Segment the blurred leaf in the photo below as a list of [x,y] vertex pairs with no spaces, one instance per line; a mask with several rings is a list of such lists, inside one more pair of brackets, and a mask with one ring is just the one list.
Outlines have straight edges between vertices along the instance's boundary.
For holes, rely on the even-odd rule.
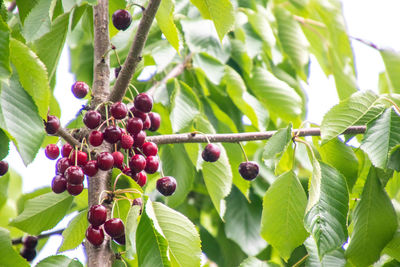
[[221,42],[225,35],[233,28],[235,19],[234,8],[229,0],[190,0],[199,10],[203,18],[207,19],[211,19],[214,23],[218,35]]
[[276,132],[268,141],[264,148],[263,157],[264,161],[268,168],[273,169],[279,161],[288,147],[292,139],[292,126],[290,123],[287,128],[283,128],[276,131]]
[[[4,159],[8,154],[9,152],[9,145],[10,141],[6,133],[0,127],[0,145],[1,143],[0,150],[0,160]],[[0,104],[1,102],[1,97],[0,99]],[[1,93],[1,91],[0,90],[0,95]],[[1,106],[0,109],[1,111]],[[0,115],[1,117],[1,113]],[[1,83],[0,85],[1,86]],[[0,88],[1,89],[1,87]]]
[[286,83],[282,81],[277,78],[271,73],[265,69],[258,67],[254,69],[253,76],[249,81],[250,87],[259,100],[265,105],[270,113],[273,113],[285,120],[293,120],[301,114],[302,110],[302,101],[300,97],[293,88]]
[[9,231],[3,228],[0,228],[0,251],[1,265],[6,267],[7,266],[16,266],[21,267],[30,266],[27,261],[23,258],[13,249],[12,245]]
[[27,165],[32,162],[36,155],[44,138],[45,135],[43,122],[37,113],[37,108],[33,102],[32,98],[27,94],[18,81],[18,77],[16,73],[14,73],[11,78],[8,85],[3,82],[0,99],[0,104],[7,130],[15,139],[17,143],[15,144],[22,158],[25,165]]
[[70,222],[62,234],[63,238],[62,244],[58,250],[58,252],[68,251],[66,250],[74,249],[81,244],[85,236],[86,229],[88,228],[88,224],[87,215],[88,211],[84,210],[77,214]]
[[56,255],[54,256],[50,256],[40,261],[36,266],[37,267],[55,267],[53,266],[62,267],[83,267],[83,265],[76,259],[71,259],[63,255]]
[[37,4],[40,1],[38,0],[33,0],[29,1],[21,0],[16,0],[16,2],[18,9],[20,19],[23,25],[27,16],[31,11]]
[[306,240],[304,244],[307,249],[308,254],[309,256],[307,259],[305,266],[314,267],[345,267],[346,263],[346,260],[344,256],[344,250],[341,248],[338,249],[326,254],[320,262],[320,259],[318,254],[318,250],[315,241],[312,236],[309,236]]
[[308,232],[312,234],[317,245],[319,258],[322,259],[324,255],[342,246],[346,241],[348,236],[347,229],[347,215],[349,208],[349,195],[345,177],[335,169],[324,163],[313,160],[313,166],[314,168],[311,185],[309,191],[309,201],[304,219],[304,224]]
[[25,38],[29,43],[37,39],[49,31],[51,26],[50,13],[50,8],[52,0],[42,0],[35,2],[38,4],[35,4],[27,15],[24,21],[22,33]]
[[178,30],[174,22],[174,14],[175,2],[172,0],[162,0],[158,10],[156,14],[156,17],[157,23],[165,37],[174,48],[179,54],[179,49],[180,43]]
[[136,253],[136,233],[138,225],[138,218],[142,209],[142,207],[135,205],[136,206],[131,206],[131,207],[128,213],[127,220],[125,227],[125,231],[126,247],[127,257],[132,258],[133,258]]
[[[380,114],[383,108],[378,106],[379,98],[373,91],[365,91],[363,92],[355,93],[349,98],[332,107],[324,116],[321,126],[321,130],[322,144],[326,143],[330,140],[336,137],[345,131],[349,127],[355,125],[361,125],[368,122]],[[368,117],[368,121],[364,120]]]
[[33,52],[27,46],[20,42],[12,38],[10,43],[11,53],[11,60],[15,67],[19,75],[19,80],[21,84],[25,90],[32,98],[36,106],[37,106],[39,115],[44,119],[48,118],[47,117],[47,113],[50,99],[50,90],[47,71],[45,66]]
[[350,238],[350,242],[345,254],[347,259],[353,264],[357,266],[369,266],[379,259],[382,249],[389,243],[396,231],[398,225],[395,211],[389,198],[383,189],[377,175],[376,169],[371,167],[360,199],[354,211],[353,218],[353,230]]
[[193,66],[197,68],[199,68],[205,73],[207,78],[213,83],[217,85],[220,84],[221,79],[224,75],[224,66],[221,62],[207,54],[203,52],[204,53],[196,53],[193,57]]
[[390,242],[388,243],[384,249],[383,253],[387,254],[398,261],[400,261],[400,229],[397,229],[397,231]]
[[399,93],[400,93],[400,78],[398,74],[399,72],[400,74],[400,53],[387,49],[383,49],[379,51],[381,52],[380,53],[386,68],[386,72],[388,79],[390,83],[389,84],[390,92]]
[[195,174],[193,165],[188,157],[183,144],[174,144],[173,146],[169,145],[165,145],[163,146],[161,155],[162,167],[165,174],[169,176],[173,176],[177,182],[177,186],[176,190],[173,195],[166,198],[167,204],[172,207],[176,207],[182,203],[186,198],[188,193],[191,191],[193,184]]
[[29,200],[22,214],[15,218],[11,221],[10,225],[18,228],[28,233],[33,235],[37,235],[46,230],[53,228],[65,215],[70,207],[73,200],[73,197],[66,192],[59,194],[55,194],[52,192],[37,197],[33,199]]
[[7,173],[1,177],[0,182],[0,210],[7,201],[8,195],[8,187],[9,183],[10,175],[11,174]]
[[263,209],[261,223],[261,236],[278,251],[281,257],[287,261],[294,249],[303,243],[308,234],[305,229],[303,223],[303,217],[307,203],[307,198],[303,188],[295,174],[291,171],[283,174],[276,179],[274,183],[270,186],[265,194],[263,201]]
[[242,41],[235,39],[231,39],[232,51],[231,57],[243,70],[245,72],[249,75],[250,74],[253,67],[253,63],[249,55],[248,55],[246,50],[245,45]]
[[[73,10],[71,24],[71,30],[72,32],[81,19],[83,14],[85,13],[87,6],[88,5],[84,4],[83,5],[75,7]],[[113,1],[111,2],[115,2],[117,1]],[[111,6],[111,3],[110,4]]]
[[249,257],[240,264],[239,267],[269,267],[278,266],[274,264],[268,264],[267,262],[263,261],[260,260],[255,257]]
[[389,154],[395,146],[396,147],[400,142],[400,117],[392,108],[388,108],[379,118],[367,125],[367,130],[361,143],[361,149],[365,151],[368,154],[369,158],[374,165],[375,166],[384,169],[387,167],[388,160],[389,158]]
[[12,71],[10,65],[10,49],[9,45],[10,39],[10,31],[7,24],[5,23],[1,17],[0,18],[0,52],[1,50],[0,57],[0,81],[5,80],[10,76]]
[[257,11],[254,11],[250,9],[245,9],[243,10],[246,14],[248,18],[249,22],[251,26],[254,30],[261,38],[264,42],[268,44],[269,48],[273,48],[276,44],[276,39],[274,35],[274,32],[269,21],[268,20],[268,16],[267,12],[261,5],[257,5],[256,7]]

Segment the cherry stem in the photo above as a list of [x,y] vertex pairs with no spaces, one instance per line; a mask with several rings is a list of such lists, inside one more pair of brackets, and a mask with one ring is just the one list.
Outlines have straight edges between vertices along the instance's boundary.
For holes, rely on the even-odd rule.
[[244,149],[243,144],[242,146],[241,142],[238,142],[238,144],[240,147],[242,151],[245,158],[246,162],[248,162],[248,158]]
[[204,133],[199,131],[195,131],[191,133],[192,135],[201,134],[204,136],[208,144],[210,144],[211,143],[207,135],[207,134]]
[[106,122],[108,127],[109,123],[108,124],[109,120],[113,119],[112,118],[108,118],[110,119],[107,119],[102,123],[101,123],[97,129],[98,132],[104,124],[105,124]]
[[[127,87],[129,88],[127,88],[131,96],[130,102],[131,101],[133,101],[134,97],[134,95],[131,90],[129,86]],[[133,114],[132,115],[133,117]]]
[[106,121],[108,127],[109,125],[109,120],[108,109],[108,105],[106,104],[105,112],[106,114]]
[[394,109],[395,108],[397,112],[398,113],[400,114],[400,109],[398,105],[392,100],[386,97],[382,97],[380,98],[388,102],[393,105]]
[[102,203],[104,199],[102,199],[102,197],[103,193],[107,193],[107,194],[111,191],[105,190],[103,190],[99,195],[98,203],[99,205],[102,204]]
[[163,169],[163,165],[161,161],[159,162],[161,163],[160,166],[161,164],[160,169],[161,177],[165,177],[164,174]]
[[78,158],[77,153],[78,153],[78,149],[77,148],[79,147],[75,147],[75,166],[77,166],[77,162]]
[[113,49],[118,63],[121,68],[121,63],[117,52],[116,49]]
[[299,138],[299,137],[295,137],[294,136],[293,141],[297,142],[302,143],[307,147],[312,155],[313,159],[316,159],[312,146],[306,141]]
[[120,175],[119,173],[115,180],[113,188],[113,192],[115,193],[117,183],[119,178],[123,173],[121,171]]
[[[135,90],[135,91],[138,96],[139,92],[137,89],[133,84],[129,83],[129,85],[128,90],[130,86],[131,87]],[[132,92],[131,93],[132,95]]]
[[115,190],[115,192],[113,193],[118,194],[133,193],[135,193],[141,195],[143,194],[139,191],[139,190],[131,188],[132,189],[119,189]]

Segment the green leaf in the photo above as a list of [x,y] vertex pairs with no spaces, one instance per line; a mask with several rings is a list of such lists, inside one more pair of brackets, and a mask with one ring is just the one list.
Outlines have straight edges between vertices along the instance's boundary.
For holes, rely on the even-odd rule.
[[27,1],[23,0],[16,0],[16,2],[18,9],[19,16],[22,23],[23,25],[27,16],[31,11],[37,4],[40,1],[38,0]]
[[241,76],[232,68],[226,65],[225,70],[225,75],[224,79],[226,83],[226,90],[228,94],[239,110],[249,118],[252,123],[252,125],[261,131],[265,131],[266,129],[268,118],[268,112],[254,96],[250,94],[246,91],[246,86]]
[[338,267],[345,267],[346,263],[346,261],[344,255],[344,250],[341,248],[338,249],[326,254],[323,258],[321,262],[318,254],[318,249],[316,244],[315,241],[312,236],[309,236],[304,243],[305,246],[307,250],[309,257],[307,258],[306,265],[304,266],[317,267],[329,267],[333,266]]
[[211,19],[214,23],[216,29],[221,42],[225,35],[232,29],[234,25],[235,15],[233,6],[229,0],[190,0],[199,10],[203,18],[207,19]]
[[87,214],[87,210],[84,210],[77,214],[70,222],[62,234],[63,238],[63,242],[57,252],[61,252],[76,248],[79,244],[80,245],[85,237],[85,233],[88,226]]
[[318,162],[314,160],[313,165],[314,169],[309,194],[310,196],[304,220],[304,224],[308,232],[312,234],[317,245],[319,258],[322,259],[324,255],[342,246],[347,239],[347,215],[349,207],[349,195],[345,178],[337,170],[322,162]]
[[10,175],[11,174],[7,173],[5,175],[1,177],[0,182],[0,210],[7,201],[8,195],[8,188],[10,177]]
[[250,257],[246,259],[238,266],[241,267],[266,267],[275,266],[273,265],[275,264],[271,265],[266,262],[260,260],[255,257]]
[[30,266],[27,261],[23,258],[13,249],[12,245],[9,231],[3,228],[0,228],[0,250],[1,266],[16,266],[21,267]]
[[0,18],[0,52],[1,50],[0,57],[0,82],[1,80],[5,80],[11,75],[10,58],[10,49],[9,45],[10,37],[10,31],[7,24],[5,23],[1,17]]
[[50,101],[50,90],[47,71],[43,63],[38,59],[37,55],[32,52],[27,46],[15,39],[11,39],[10,45],[11,51],[11,60],[15,67],[19,75],[19,79],[21,84],[26,91],[32,98],[38,109],[40,115],[43,119],[47,119],[47,114],[48,108]]
[[346,177],[347,184],[350,191],[354,185],[357,179],[358,175],[358,160],[354,152],[351,147],[344,144],[339,138],[335,138],[328,142],[326,144],[319,148],[319,152],[323,161],[332,166],[335,166],[336,169]]
[[304,242],[308,234],[303,225],[303,217],[307,203],[307,198],[303,188],[295,174],[291,171],[285,173],[278,177],[272,185],[268,189],[264,196],[263,203],[263,207],[261,223],[261,236],[278,251],[281,257],[288,261],[293,250]]
[[[5,133],[3,129],[0,128],[0,143],[2,144],[0,148],[0,160],[4,159],[8,154],[9,152],[9,142],[10,142],[9,138],[6,133]],[[2,116],[1,113],[1,104],[0,107],[0,116]],[[1,83],[0,85],[0,89],[1,89]],[[1,97],[0,99],[0,104],[1,102]],[[0,90],[0,95],[1,95],[1,91]]]
[[37,197],[28,201],[24,210],[23,213],[11,221],[10,225],[18,228],[28,233],[33,235],[37,235],[46,230],[53,228],[65,215],[70,207],[73,200],[73,197],[66,192],[59,194],[55,194],[52,192]]
[[291,120],[295,119],[301,114],[302,110],[302,100],[295,90],[286,83],[280,80],[267,70],[260,67],[254,68],[253,77],[249,81],[250,87],[259,100],[265,105],[270,113],[273,113],[285,120]]
[[165,37],[174,48],[179,53],[180,42],[178,30],[174,22],[174,14],[175,2],[172,0],[162,0],[158,10],[156,14],[156,17],[157,23]]
[[225,233],[228,238],[236,242],[247,255],[256,255],[262,251],[268,244],[259,236],[262,204],[259,199],[254,199],[251,204],[247,200],[234,186],[226,201],[227,203],[227,210],[225,216],[226,223],[225,224]]
[[389,154],[400,142],[400,117],[392,108],[388,108],[379,118],[367,125],[367,130],[361,143],[361,149],[365,151],[368,155],[370,159],[374,166],[384,169],[387,167],[388,160]]
[[307,77],[305,71],[309,61],[309,57],[308,48],[309,44],[302,31],[297,21],[293,17],[290,12],[285,9],[278,6],[274,8],[274,14],[276,18],[278,27],[278,36],[284,52],[285,52],[291,61],[294,67],[298,72],[305,81]]
[[368,266],[372,264],[380,258],[380,254],[383,248],[389,243],[396,231],[398,225],[395,211],[391,201],[382,187],[375,168],[371,167],[360,199],[354,211],[352,224],[354,225],[352,233],[350,238],[350,242],[345,254],[347,259],[356,266]]
[[66,13],[57,17],[52,24],[50,31],[34,42],[35,51],[40,59],[45,65],[47,69],[49,76],[49,80],[51,80],[56,71],[58,63],[64,44],[68,32],[69,18],[70,13]]
[[278,130],[268,141],[264,148],[263,156],[266,166],[272,169],[276,167],[274,166],[277,165],[287,149],[292,139],[292,126],[290,123],[287,128],[283,128]]
[[[87,6],[88,5],[84,4],[83,5],[75,7],[73,10],[71,24],[71,31],[73,31],[81,19],[83,14],[85,13]],[[111,3],[110,4],[111,6]]]
[[173,97],[173,104],[171,113],[170,117],[172,125],[173,132],[178,132],[182,129],[190,125],[195,117],[199,114],[199,102],[196,95],[194,94],[192,90],[189,86],[182,82],[179,83],[175,80],[175,89]]
[[218,60],[207,54],[207,53],[202,52],[200,53],[196,53],[193,57],[193,66],[197,68],[200,68],[205,74],[208,79],[213,83],[217,85],[220,84],[221,79],[224,75],[224,65]]
[[175,207],[181,204],[186,198],[188,193],[191,191],[194,179],[195,174],[194,167],[189,158],[186,152],[183,144],[174,144],[173,146],[169,145],[162,146],[161,160],[163,164],[162,166],[163,170],[166,175],[173,176],[176,180],[178,185],[173,195],[166,198],[167,204],[172,207]]
[[14,72],[8,84],[3,83],[0,98],[0,105],[3,115],[4,121],[6,125],[6,129],[16,141],[13,140],[22,158],[25,165],[27,165],[32,162],[36,155],[44,138],[45,135],[43,123],[38,114],[37,109],[31,98],[21,86],[17,79],[19,79],[17,74]]
[[386,254],[387,254],[398,261],[400,261],[400,229],[397,229],[397,231],[393,237],[393,238],[386,246],[383,252]]
[[136,233],[138,226],[138,218],[142,209],[142,207],[135,205],[136,206],[131,206],[131,207],[128,213],[125,228],[126,249],[127,255],[129,258],[133,258],[133,257],[136,253]]
[[267,10],[260,5],[256,5],[256,12],[250,9],[243,9],[248,18],[249,22],[251,26],[254,30],[269,47],[270,48],[271,48],[275,47],[276,43],[276,39],[274,33],[274,32],[268,19],[269,13],[268,15]]
[[400,78],[398,74],[400,71],[400,53],[387,49],[383,49],[379,51],[381,52],[380,53],[386,68],[386,72],[389,82],[389,88],[391,89],[390,92],[396,93],[400,93]]
[[43,187],[45,188],[40,188],[33,191],[29,193],[26,193],[20,196],[17,201],[17,210],[18,214],[22,213],[28,200],[32,199],[39,196],[47,193],[52,192],[52,191],[51,187]]
[[378,104],[379,98],[373,91],[365,91],[353,94],[352,96],[336,105],[327,112],[324,117],[321,126],[321,130],[322,144],[326,143],[330,140],[336,137],[345,131],[349,127],[355,125],[366,123],[365,118],[372,119],[379,115],[382,109]]
[[83,267],[83,265],[76,259],[71,259],[63,255],[53,255],[55,256],[50,256],[40,261],[36,266],[37,267],[55,267],[53,266],[62,267]]
[[221,150],[220,158],[215,162],[204,162],[202,167],[204,181],[206,185],[208,192],[215,207],[221,218],[223,218],[225,213],[226,205],[224,198],[229,195],[232,185],[232,173],[228,158],[225,149],[220,145],[218,145]]
[[189,219],[180,213],[158,202],[154,202],[148,201],[146,205],[146,211],[150,218],[152,218],[154,224],[158,226],[168,242],[168,245],[170,253],[173,257],[178,265],[176,266],[200,266],[201,250],[199,235],[195,227]]
[[23,26],[22,32],[24,37],[26,41],[31,42],[35,40],[43,35],[49,31],[51,26],[50,13],[50,9],[52,0],[40,0],[42,1],[37,1],[26,17]]

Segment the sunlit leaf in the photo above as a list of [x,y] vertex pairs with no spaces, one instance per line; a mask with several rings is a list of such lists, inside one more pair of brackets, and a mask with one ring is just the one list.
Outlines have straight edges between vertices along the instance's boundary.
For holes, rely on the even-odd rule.
[[84,210],[77,214],[71,221],[63,232],[62,234],[63,238],[63,242],[58,250],[60,252],[76,248],[79,244],[80,245],[85,237],[85,233],[88,226],[87,214],[87,210]]
[[22,266],[20,267],[30,266],[26,260],[20,256],[18,252],[13,249],[12,245],[9,231],[3,228],[0,228],[0,256],[2,260],[1,261],[2,266]]
[[10,38],[10,31],[8,25],[4,22],[2,18],[0,16],[0,51],[2,51],[0,54],[0,81],[3,80],[7,79],[11,74],[10,59],[10,50],[9,46]]
[[157,23],[166,38],[169,42],[175,49],[179,54],[180,39],[179,41],[179,33],[177,28],[174,22],[174,20],[173,16],[175,4],[173,0],[163,0],[160,4],[159,8],[156,14],[156,17]]
[[387,49],[383,49],[379,51],[381,52],[380,53],[386,68],[386,73],[390,84],[389,88],[391,89],[390,92],[399,93],[400,93],[400,78],[398,74],[400,71],[400,53]]

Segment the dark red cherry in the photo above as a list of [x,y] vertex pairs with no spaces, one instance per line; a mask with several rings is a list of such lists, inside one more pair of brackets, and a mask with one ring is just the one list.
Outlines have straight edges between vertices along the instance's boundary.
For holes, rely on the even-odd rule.
[[151,124],[151,122],[149,116],[146,114],[147,115],[145,121],[143,123],[143,130],[146,130],[150,128]]
[[62,157],[69,157],[70,154],[73,149],[73,147],[68,143],[67,143],[63,145],[61,149],[61,153]]
[[36,250],[34,249],[30,249],[23,246],[20,251],[20,253],[21,257],[25,258],[28,262],[32,261],[36,256]]
[[252,180],[256,178],[259,172],[259,167],[257,163],[252,161],[248,161],[246,162],[242,162],[239,166],[239,172],[242,177],[247,180]]
[[134,174],[130,168],[129,167],[125,167],[122,171],[124,174],[130,177],[134,176]]
[[86,112],[83,119],[84,124],[90,129],[94,129],[98,127],[100,125],[101,119],[101,115],[98,111],[92,110],[90,110]]
[[102,152],[98,155],[97,160],[97,164],[98,168],[105,171],[109,170],[113,167],[114,163],[114,159],[110,152]]
[[146,184],[147,180],[147,175],[143,171],[138,173],[137,173],[133,179],[137,182],[137,184],[141,186],[142,187]]
[[127,134],[122,134],[120,142],[121,148],[126,149],[128,149],[132,148],[133,144],[134,144],[134,140],[132,136]]
[[210,162],[214,162],[218,160],[220,156],[220,149],[217,145],[210,143],[211,144],[207,144],[202,153],[202,157],[204,161]]
[[71,184],[67,182],[67,190],[69,194],[75,196],[80,194],[83,190],[83,184]]
[[161,194],[165,196],[169,196],[173,194],[175,192],[176,188],[176,179],[170,176],[166,176],[157,180],[157,186],[156,184],[157,189]]
[[70,165],[74,165],[76,164],[80,166],[84,166],[87,162],[87,159],[88,157],[86,153],[82,151],[72,151],[70,155],[69,160]]
[[96,227],[92,225],[89,225],[85,235],[87,240],[93,245],[95,246],[99,246],[103,243],[104,239],[104,232],[102,227]]
[[97,163],[95,160],[89,160],[82,168],[84,174],[90,177],[91,177],[97,174],[98,170]]
[[122,68],[121,66],[118,67],[114,69],[115,78],[117,78],[118,77],[120,72]]
[[114,161],[114,167],[116,167],[120,169],[122,169],[124,159],[124,155],[120,152],[118,151],[113,152],[112,154]]
[[130,26],[132,19],[131,15],[127,10],[121,9],[115,11],[112,16],[112,21],[115,28],[119,30],[125,30]]
[[144,169],[146,173],[152,174],[156,172],[157,172],[159,165],[159,161],[157,157],[155,156],[148,156],[146,159],[146,164],[145,169]]
[[147,156],[156,156],[158,152],[158,148],[156,144],[152,142],[145,142],[142,147],[142,150],[146,157]]
[[72,85],[71,90],[73,94],[76,98],[80,99],[85,97],[89,91],[89,87],[85,82],[77,81]]
[[58,175],[56,175],[53,179],[51,184],[52,190],[54,193],[59,194],[65,191],[67,186],[67,180],[64,176]]
[[89,142],[92,146],[96,147],[101,145],[103,142],[103,133],[99,131],[95,130],[89,134]]
[[134,141],[135,139],[134,146],[134,147],[141,148],[145,142],[146,136],[146,132],[144,131],[140,131],[138,134],[134,135]]
[[22,244],[23,244],[25,248],[31,249],[35,249],[38,243],[38,237],[29,235],[22,238]]
[[139,118],[135,117],[127,120],[126,125],[126,130],[132,135],[134,135],[140,132],[143,128],[143,121]]
[[101,225],[104,224],[107,218],[107,209],[102,205],[94,205],[89,209],[88,216],[88,220],[90,224],[96,227]]
[[145,169],[146,163],[146,159],[141,155],[137,154],[132,157],[131,158],[129,162],[129,166],[132,171],[136,173],[138,173]]
[[104,228],[105,232],[113,238],[117,238],[122,236],[125,232],[124,231],[124,225],[121,219],[117,218],[111,218],[104,223]]
[[161,118],[159,114],[154,112],[151,112],[148,114],[151,122],[151,125],[149,129],[151,131],[157,131],[159,129],[161,121]]
[[112,239],[117,243],[121,245],[125,245],[126,241],[125,236],[125,234],[120,237],[114,238]]
[[134,100],[134,104],[135,108],[142,112],[147,113],[151,111],[153,104],[153,102],[152,97],[145,93],[141,93],[137,95]]
[[146,113],[140,111],[136,108],[134,107],[133,106],[130,110],[134,116],[134,117],[139,118],[142,120],[143,123],[146,119]]
[[111,125],[106,127],[103,134],[104,140],[108,142],[109,143],[113,144],[119,141],[121,138],[122,133],[120,128],[114,125]]
[[66,178],[68,183],[71,184],[77,185],[78,184],[82,184],[82,183],[84,179],[84,174],[80,166],[69,166],[65,172],[65,178]]
[[56,164],[56,174],[60,174],[60,175],[64,176],[65,170],[72,165],[69,163],[69,159],[67,157],[63,157],[58,160]]
[[60,151],[57,145],[55,144],[48,144],[45,149],[45,153],[46,157],[52,160],[53,160],[57,159],[60,153]]
[[9,166],[7,162],[5,161],[0,161],[0,176],[1,176],[5,175],[8,171]]
[[48,115],[47,118],[47,122],[45,122],[45,129],[48,134],[54,134],[58,131],[60,126],[60,122],[58,118],[57,117],[52,115]]
[[117,102],[112,105],[111,104],[110,111],[111,115],[116,119],[124,119],[126,116],[128,112],[128,109],[124,103],[120,102]]

